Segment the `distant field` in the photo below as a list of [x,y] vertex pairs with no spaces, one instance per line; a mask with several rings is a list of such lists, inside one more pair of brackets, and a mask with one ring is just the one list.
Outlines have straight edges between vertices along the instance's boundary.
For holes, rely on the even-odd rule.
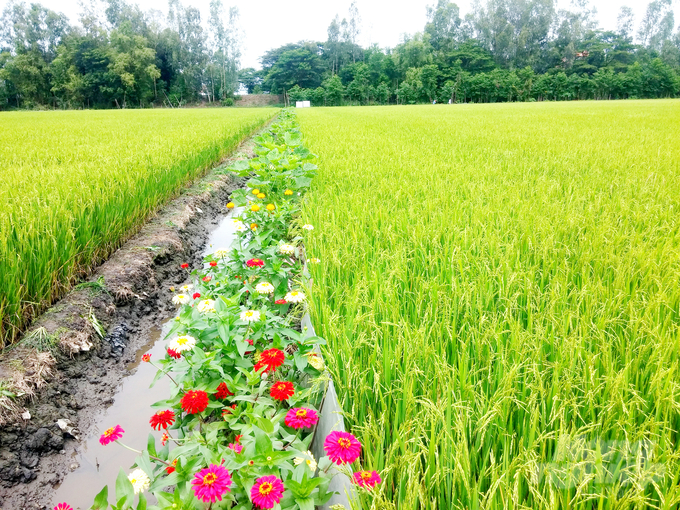
[[319,174],[307,199],[304,220],[315,225],[314,235],[306,241],[308,254],[322,260],[314,269],[313,315],[317,332],[328,340],[327,356],[351,428],[367,447],[364,469],[378,469],[386,481],[375,491],[374,508],[413,509],[543,508],[548,509],[679,508],[680,488],[680,100],[350,108],[299,110],[299,120],[309,148],[319,155]]
[[2,163],[0,186],[0,302],[0,344],[11,342],[29,318],[62,293],[83,269],[99,262],[110,253],[131,230],[189,181],[202,174],[208,166],[230,151],[247,135],[274,115],[271,109],[177,109],[173,110],[145,110],[0,113],[0,159]]

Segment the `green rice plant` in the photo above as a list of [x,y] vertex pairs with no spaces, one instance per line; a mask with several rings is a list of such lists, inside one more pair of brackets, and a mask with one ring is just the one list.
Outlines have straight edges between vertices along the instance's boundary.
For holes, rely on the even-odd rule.
[[543,508],[548,509],[679,508],[680,502],[680,101],[647,101],[306,109],[298,114],[306,145],[318,156],[318,174],[306,199],[302,218],[316,227],[306,241],[308,256],[322,260],[310,269],[314,280],[312,308],[315,328],[328,342],[325,354],[352,430],[363,443],[376,446],[362,459],[365,469],[378,469],[385,482],[363,497],[364,508],[407,509]]
[[276,113],[269,109],[227,110],[219,109],[79,111],[63,112],[14,112],[0,114],[0,158],[3,162],[0,199],[4,206],[0,213],[0,346],[13,341],[32,318],[106,257],[134,232],[151,213],[178,193],[182,186],[203,174],[207,168],[236,147],[238,143]]

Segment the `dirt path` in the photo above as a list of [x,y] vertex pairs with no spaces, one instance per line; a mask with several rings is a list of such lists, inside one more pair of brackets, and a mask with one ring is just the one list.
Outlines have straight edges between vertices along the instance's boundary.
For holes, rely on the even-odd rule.
[[[35,396],[25,407],[3,414],[0,431],[0,510],[47,509],[55,490],[62,482],[65,475],[79,467],[76,458],[81,438],[91,432],[97,416],[111,404],[122,379],[136,368],[141,351],[158,332],[161,322],[174,314],[175,307],[170,300],[173,294],[168,288],[183,283],[186,273],[179,267],[184,261],[193,265],[202,262],[201,251],[209,233],[226,213],[225,205],[230,193],[242,183],[230,177],[218,175],[214,169],[161,211],[91,276],[92,284],[70,293],[36,321],[20,346],[5,353],[0,361],[0,378],[7,380],[19,378]],[[243,143],[224,164],[252,155],[252,138]],[[100,324],[106,331],[103,340],[96,332]]]

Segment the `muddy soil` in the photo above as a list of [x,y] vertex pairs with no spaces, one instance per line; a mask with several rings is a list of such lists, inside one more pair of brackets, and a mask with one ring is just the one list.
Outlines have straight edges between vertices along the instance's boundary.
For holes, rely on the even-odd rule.
[[[23,376],[28,380],[35,376],[36,367],[27,367],[26,360],[51,354],[54,360],[40,366],[44,372],[34,386],[35,395],[13,414],[5,416],[0,431],[0,510],[48,509],[54,492],[67,473],[79,468],[75,460],[81,438],[90,434],[97,416],[111,404],[122,378],[130,373],[150,338],[158,335],[159,324],[175,314],[170,287],[182,284],[188,275],[179,265],[188,262],[192,268],[202,263],[201,251],[209,233],[226,213],[225,205],[231,192],[242,185],[242,181],[222,175],[214,170],[163,209],[91,276],[92,285],[73,291],[37,320],[20,346],[3,354],[0,364],[0,378]],[[242,144],[223,166],[234,160],[252,156],[253,143],[251,139]],[[96,331],[100,324],[105,332],[103,339]]]

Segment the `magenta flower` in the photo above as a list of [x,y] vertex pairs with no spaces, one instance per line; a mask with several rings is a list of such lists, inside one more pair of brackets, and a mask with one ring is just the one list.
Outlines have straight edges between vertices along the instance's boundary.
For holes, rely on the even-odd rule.
[[275,476],[271,475],[258,478],[252,488],[250,494],[252,502],[260,509],[269,509],[273,508],[275,504],[279,503],[282,498],[284,490],[283,482]]
[[353,478],[355,483],[360,486],[369,489],[382,482],[381,478],[376,471],[360,471],[354,473]]
[[286,426],[296,429],[305,428],[309,428],[318,423],[319,419],[317,413],[313,410],[305,408],[291,408],[284,419]]
[[232,449],[236,454],[238,454],[242,452],[243,448],[243,446],[237,443],[229,443],[228,448]]
[[115,425],[115,426],[108,429],[102,434],[99,440],[100,444],[105,446],[112,442],[119,440],[124,432],[124,431],[119,425]]
[[63,502],[56,505],[53,510],[73,510],[73,508],[67,503]]
[[217,500],[221,501],[223,494],[230,491],[230,487],[232,484],[232,479],[226,468],[220,465],[209,464],[211,465],[196,473],[192,482],[192,487],[197,498],[202,501],[213,503]]
[[361,455],[361,443],[351,433],[336,431],[332,431],[326,438],[324,442],[324,448],[330,460],[338,465],[353,462]]

